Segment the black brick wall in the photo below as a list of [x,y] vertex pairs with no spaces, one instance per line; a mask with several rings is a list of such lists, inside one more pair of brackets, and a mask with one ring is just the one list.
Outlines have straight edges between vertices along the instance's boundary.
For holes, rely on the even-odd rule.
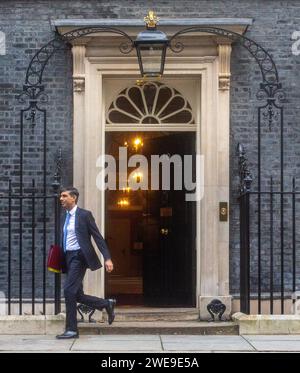
[[[16,184],[18,180],[19,144],[19,110],[24,107],[17,101],[17,96],[21,91],[29,61],[36,51],[54,36],[49,24],[51,19],[78,18],[143,18],[150,8],[154,9],[160,17],[172,18],[215,17],[233,17],[254,18],[254,23],[247,32],[247,36],[263,46],[271,53],[278,68],[281,81],[286,92],[285,109],[285,186],[290,189],[292,176],[300,177],[300,135],[299,126],[300,104],[300,56],[293,56],[291,49],[294,41],[290,38],[294,30],[300,30],[300,1],[242,0],[176,1],[98,1],[94,0],[78,1],[43,1],[6,1],[0,0],[0,30],[6,33],[6,56],[0,56],[0,191],[5,191],[10,176]],[[237,201],[238,181],[237,159],[235,155],[236,143],[241,142],[245,145],[254,177],[256,173],[255,167],[257,154],[256,142],[257,132],[257,105],[256,94],[260,81],[259,69],[247,51],[240,46],[234,46],[232,56],[231,101],[231,179],[230,222],[230,287],[232,293],[237,293],[239,288],[239,213]],[[49,63],[43,76],[49,98],[47,125],[49,170],[48,183],[50,185],[53,172],[53,160],[56,149],[61,146],[63,150],[64,162],[63,184],[70,184],[72,177],[72,64],[70,50],[58,52]],[[272,172],[278,187],[278,132],[275,126],[273,133],[265,131],[263,137],[264,167],[268,176]],[[37,172],[42,158],[42,147],[39,138],[40,131],[37,124],[34,137],[27,126],[28,150],[25,154],[26,182],[30,182],[30,171]],[[0,290],[6,291],[6,271],[7,243],[5,227],[1,225]],[[264,252],[266,265],[268,265],[267,252]],[[31,148],[35,148],[35,157],[32,156]],[[31,280],[28,272],[28,277],[24,284]],[[13,292],[17,292],[17,282]],[[30,288],[25,291],[30,296]],[[17,247],[15,253],[17,257]]]

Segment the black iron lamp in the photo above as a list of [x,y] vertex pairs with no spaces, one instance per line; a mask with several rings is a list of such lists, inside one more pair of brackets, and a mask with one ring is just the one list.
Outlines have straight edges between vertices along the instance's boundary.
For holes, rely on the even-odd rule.
[[148,77],[153,78],[162,76],[164,70],[166,51],[169,41],[165,33],[156,29],[156,27],[158,20],[153,11],[149,11],[148,16],[144,18],[146,25],[147,29],[139,33],[134,43],[136,50],[141,73],[143,78],[147,78]]

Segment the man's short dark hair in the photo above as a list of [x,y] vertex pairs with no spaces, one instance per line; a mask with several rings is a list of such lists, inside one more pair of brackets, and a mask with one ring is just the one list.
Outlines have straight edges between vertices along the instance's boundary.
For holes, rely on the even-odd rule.
[[61,194],[63,192],[68,192],[71,196],[75,197],[75,200],[76,204],[79,198],[79,194],[78,190],[74,187],[63,187],[65,188],[61,188],[60,193]]

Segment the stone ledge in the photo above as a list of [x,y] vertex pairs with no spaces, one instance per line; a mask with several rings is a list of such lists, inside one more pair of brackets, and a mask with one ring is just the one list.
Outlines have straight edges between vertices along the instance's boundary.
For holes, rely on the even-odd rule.
[[31,315],[18,315],[0,316],[0,334],[11,335],[17,335],[21,334],[26,335],[35,335],[56,334],[60,333],[64,330],[65,322],[65,314],[60,314],[58,315],[37,315],[39,316]]
[[[145,22],[141,19],[119,19],[121,18],[109,19],[106,18],[102,19],[72,19],[68,18],[66,19],[56,19],[50,21],[52,28],[58,27],[69,26],[80,28],[81,27],[105,26],[114,27],[145,27]],[[172,18],[166,19],[160,18],[159,26],[184,26],[188,27],[195,26],[218,26],[237,25],[248,26],[253,24],[253,18]]]
[[239,335],[247,335],[253,334],[257,335],[264,334],[262,335],[291,334],[300,334],[300,315],[248,315],[238,312],[232,315],[232,320],[239,324]]
[[112,326],[105,323],[97,323],[91,324],[85,323],[79,324],[79,331],[80,335],[135,335],[139,334],[154,335],[238,335],[238,324],[231,322],[215,322],[183,321],[158,321],[154,322],[150,321],[135,321],[121,322],[115,321]]

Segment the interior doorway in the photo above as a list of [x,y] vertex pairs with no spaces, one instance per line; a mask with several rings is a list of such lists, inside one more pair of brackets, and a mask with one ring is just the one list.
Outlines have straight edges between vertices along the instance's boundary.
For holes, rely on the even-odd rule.
[[[105,190],[105,225],[106,239],[112,253],[115,269],[106,279],[105,284],[106,297],[116,297],[119,305],[130,305],[171,307],[196,307],[196,202],[186,200],[186,193],[184,176],[186,168],[189,168],[189,173],[195,182],[195,163],[196,145],[195,132],[148,131],[136,133],[136,132],[115,131],[106,133],[106,154],[113,156],[116,161],[116,190]],[[144,156],[147,161],[147,172],[144,174],[135,167],[128,167],[126,178],[135,177],[137,182],[147,176],[147,188],[133,190],[128,186],[119,189],[121,176],[119,165],[119,151],[120,147],[126,148],[128,159],[133,155],[139,154]],[[166,165],[169,164],[169,184],[165,185],[166,170],[161,163],[157,173],[158,183],[156,190],[151,189],[151,181],[155,171],[151,164],[153,155],[167,157]],[[178,165],[172,162],[181,159],[181,175],[178,171]],[[185,163],[185,155],[190,155],[189,161]],[[177,186],[181,181],[182,187]]]

